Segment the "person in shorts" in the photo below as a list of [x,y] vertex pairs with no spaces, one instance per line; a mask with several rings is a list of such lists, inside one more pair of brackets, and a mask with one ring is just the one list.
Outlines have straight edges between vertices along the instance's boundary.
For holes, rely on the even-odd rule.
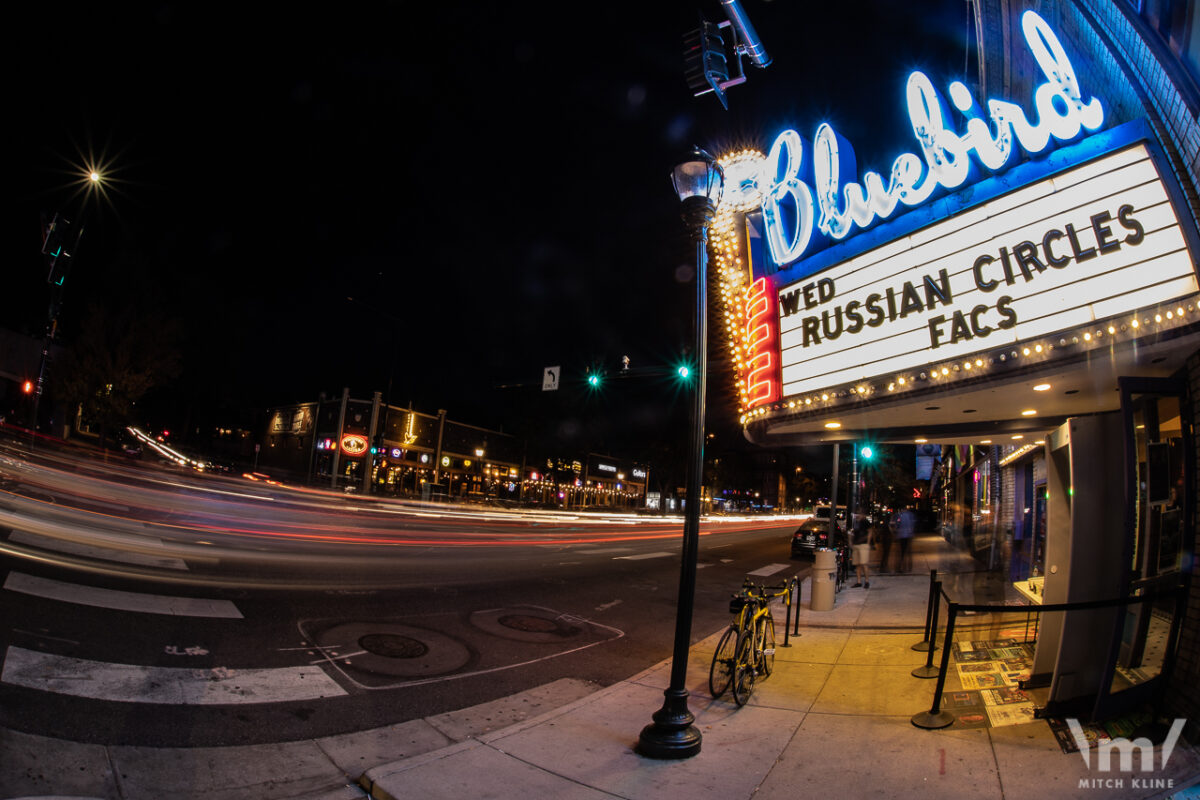
[[868,564],[874,539],[874,533],[865,515],[859,515],[855,518],[851,532],[852,557],[856,572],[857,582],[853,584],[852,588],[862,587],[869,588],[869,573]]

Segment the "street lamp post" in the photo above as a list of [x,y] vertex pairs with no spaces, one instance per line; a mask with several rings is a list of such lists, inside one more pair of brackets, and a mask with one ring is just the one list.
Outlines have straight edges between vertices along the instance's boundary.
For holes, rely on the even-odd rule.
[[706,300],[708,231],[721,198],[724,176],[722,168],[709,154],[697,148],[672,172],[672,180],[682,205],[682,215],[695,245],[696,271],[695,348],[697,367],[693,388],[692,425],[687,468],[685,517],[679,589],[670,682],[663,706],[652,715],[653,722],[641,731],[636,749],[641,755],[663,759],[681,759],[696,755],[701,749],[701,734],[694,724],[695,718],[687,706],[686,674],[691,632],[696,579],[704,454],[707,332],[707,311]]

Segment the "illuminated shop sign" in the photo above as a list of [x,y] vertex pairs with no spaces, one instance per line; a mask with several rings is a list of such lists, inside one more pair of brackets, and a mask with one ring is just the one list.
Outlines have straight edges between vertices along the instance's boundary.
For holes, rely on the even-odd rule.
[[644,480],[647,476],[646,470],[634,467],[632,470],[632,474],[635,479],[640,479]]
[[617,472],[617,466],[602,463],[598,463],[596,467],[597,470],[606,472],[615,473]]
[[980,108],[962,81],[948,84],[950,103],[967,120],[961,134],[957,131],[943,99],[930,79],[920,71],[911,72],[906,89],[907,110],[920,153],[903,153],[894,160],[888,179],[875,172],[864,173],[859,184],[852,181],[857,169],[852,146],[827,123],[818,126],[813,143],[808,148],[795,130],[786,130],[777,136],[754,182],[762,193],[761,205],[767,249],[772,263],[781,268],[801,258],[810,248],[815,230],[829,242],[843,240],[856,231],[903,210],[927,203],[939,189],[954,190],[971,181],[979,166],[996,173],[1014,161],[1018,148],[1034,155],[1101,127],[1105,116],[1099,99],[1084,96],[1071,63],[1052,28],[1037,14],[1027,10],[1022,16],[1022,31],[1045,82],[1036,87],[1032,101],[1036,116],[1032,121],[1018,104],[989,98],[986,110]]
[[1139,142],[1005,195],[824,270],[816,280],[802,280],[778,290],[783,395],[791,396],[884,375],[904,384],[935,360],[973,369],[978,353],[1068,330],[1082,336],[1138,337],[1140,323],[1131,312],[1157,306],[1199,291],[1182,228],[1157,167],[1144,143]]
[[369,444],[366,437],[358,434],[344,434],[341,439],[341,451],[348,456],[362,456],[369,450]]

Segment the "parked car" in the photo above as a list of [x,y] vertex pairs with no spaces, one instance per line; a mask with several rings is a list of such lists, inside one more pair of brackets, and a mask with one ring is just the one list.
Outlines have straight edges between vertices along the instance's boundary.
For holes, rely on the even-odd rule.
[[849,537],[846,526],[846,508],[839,505],[835,534],[835,541],[830,543],[829,534],[830,506],[820,506],[815,509],[814,516],[807,520],[793,533],[791,543],[791,557],[813,556],[817,548],[826,547],[849,547]]

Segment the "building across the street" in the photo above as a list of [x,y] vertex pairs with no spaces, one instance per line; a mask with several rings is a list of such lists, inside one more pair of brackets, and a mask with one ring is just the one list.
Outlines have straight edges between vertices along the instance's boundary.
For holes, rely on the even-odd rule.
[[1053,2],[979,0],[968,4],[973,20],[970,67],[965,75],[910,74],[889,100],[906,108],[911,125],[895,132],[897,157],[883,173],[857,173],[851,143],[822,120],[792,120],[761,147],[724,155],[725,191],[710,240],[746,436],[768,445],[874,442],[915,444],[929,480],[921,505],[940,508],[941,531],[987,567],[1002,570],[1027,603],[1049,605],[1118,599],[1127,605],[1045,613],[1038,632],[1031,685],[1049,685],[1048,709],[1103,718],[1152,700],[1163,713],[1190,719],[1190,736],[1200,733],[1200,591],[1196,576],[1198,452],[1194,433],[1200,401],[1200,285],[1197,280],[1200,167],[1200,3],[1171,0],[1060,0]]
[[258,462],[263,469],[273,468],[308,483],[383,495],[438,500],[488,500],[572,508],[644,508],[649,466],[610,456],[594,454],[568,459],[531,453],[523,438],[448,419],[445,409],[433,414],[383,403],[379,392],[370,399],[355,399],[346,388],[339,396],[270,409]]

